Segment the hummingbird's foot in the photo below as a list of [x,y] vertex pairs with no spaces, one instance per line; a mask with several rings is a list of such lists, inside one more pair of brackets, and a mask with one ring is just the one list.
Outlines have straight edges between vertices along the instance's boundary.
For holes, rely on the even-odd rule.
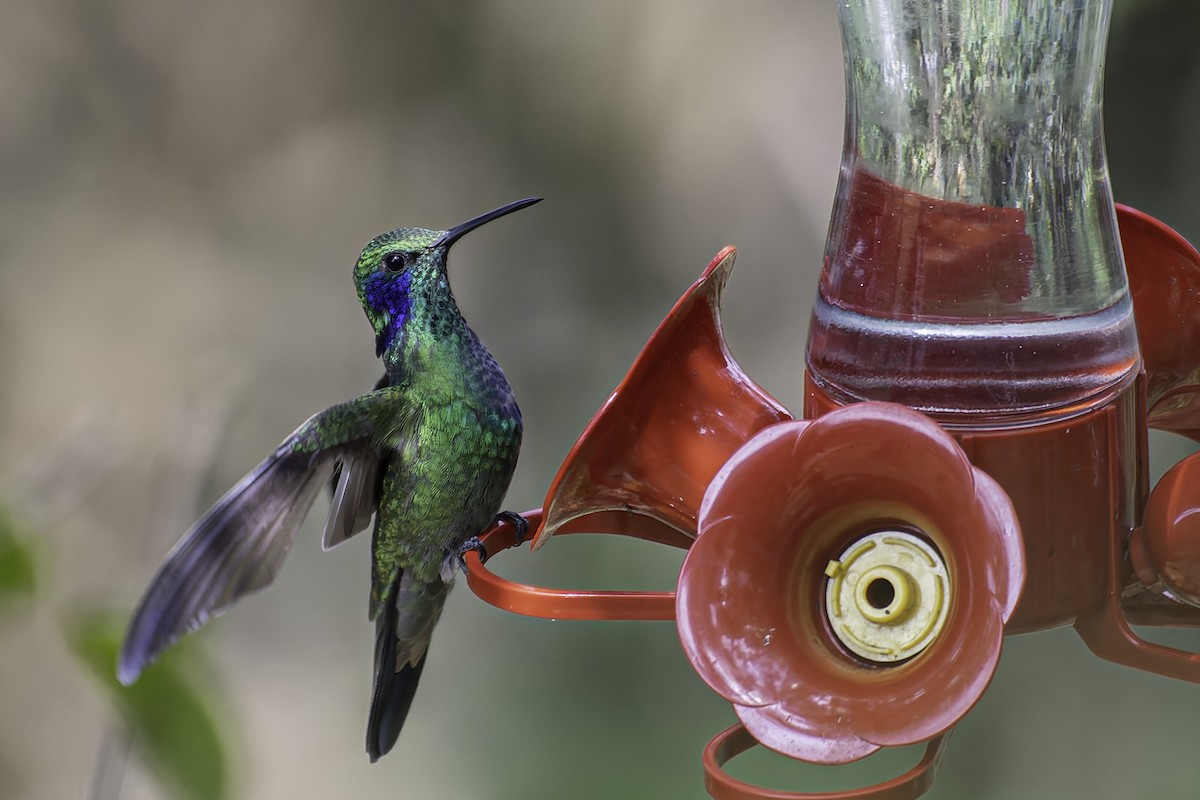
[[515,530],[515,542],[518,544],[524,541],[529,532],[530,524],[526,518],[516,512],[508,511],[500,511],[494,519],[493,524],[497,523],[506,522],[512,525]]
[[472,536],[460,545],[455,552],[455,557],[461,570],[464,574],[468,572],[465,557],[466,553],[473,550],[477,552],[481,563],[487,560],[488,554],[481,540],[478,536]]

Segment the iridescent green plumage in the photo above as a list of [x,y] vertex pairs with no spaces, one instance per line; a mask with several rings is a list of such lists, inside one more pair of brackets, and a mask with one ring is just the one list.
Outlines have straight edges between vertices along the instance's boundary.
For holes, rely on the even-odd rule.
[[228,493],[187,533],[158,570],[132,621],[118,669],[119,679],[129,684],[166,646],[245,594],[270,583],[320,486],[335,478],[335,489],[323,540],[328,548],[364,529],[374,515],[370,616],[376,623],[376,678],[366,745],[372,760],[392,748],[406,715],[461,552],[495,518],[515,467],[522,431],[521,416],[504,373],[461,316],[449,287],[445,262],[452,242],[479,225],[538,201],[529,199],[505,206],[445,232],[405,227],[373,239],[363,251],[353,270],[359,297],[376,334],[376,350],[385,363],[385,375],[374,391],[316,414]]

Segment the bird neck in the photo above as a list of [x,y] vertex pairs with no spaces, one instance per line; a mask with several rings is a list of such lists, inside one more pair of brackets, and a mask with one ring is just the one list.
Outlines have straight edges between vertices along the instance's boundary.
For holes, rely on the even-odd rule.
[[412,285],[403,317],[392,319],[383,335],[384,348],[381,354],[391,382],[394,386],[405,378],[421,372],[468,365],[473,351],[480,347],[477,338],[464,319],[443,276],[431,286]]

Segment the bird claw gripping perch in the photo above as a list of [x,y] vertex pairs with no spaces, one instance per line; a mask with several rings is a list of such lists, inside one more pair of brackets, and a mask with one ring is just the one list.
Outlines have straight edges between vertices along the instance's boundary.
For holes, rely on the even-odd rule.
[[[506,510],[496,514],[489,528],[504,524],[511,526],[513,533],[514,545],[522,543],[528,534],[530,527],[529,519],[516,512]],[[481,536],[477,535],[471,537],[457,548],[454,555],[460,568],[464,574],[468,574],[469,570],[466,558],[467,552],[475,552],[481,565],[486,562],[489,556],[487,549]]]
[[[485,563],[488,557],[488,552],[480,536],[476,535],[471,537],[457,547],[452,555],[454,559],[465,575],[468,571],[465,554],[472,551],[477,554],[480,563]],[[493,521],[493,525],[500,517],[499,515]]]
[[[514,537],[517,543],[521,543],[528,535],[530,528],[530,521],[517,512],[509,511],[500,511],[493,520],[493,525],[501,523],[507,523],[513,526],[514,530]],[[481,560],[486,558],[486,555],[481,555]]]

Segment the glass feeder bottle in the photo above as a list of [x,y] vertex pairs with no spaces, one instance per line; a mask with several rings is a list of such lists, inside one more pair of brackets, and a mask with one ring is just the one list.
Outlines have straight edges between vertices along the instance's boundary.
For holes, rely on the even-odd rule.
[[945,424],[1017,424],[1026,419],[1048,420],[1094,407],[1133,381],[1139,367],[1138,345],[1109,184],[1101,123],[1101,77],[1111,0],[841,0],[839,7],[846,66],[846,128],[840,176],[810,333],[807,365],[810,382],[838,405],[863,399],[894,401],[932,414]]

